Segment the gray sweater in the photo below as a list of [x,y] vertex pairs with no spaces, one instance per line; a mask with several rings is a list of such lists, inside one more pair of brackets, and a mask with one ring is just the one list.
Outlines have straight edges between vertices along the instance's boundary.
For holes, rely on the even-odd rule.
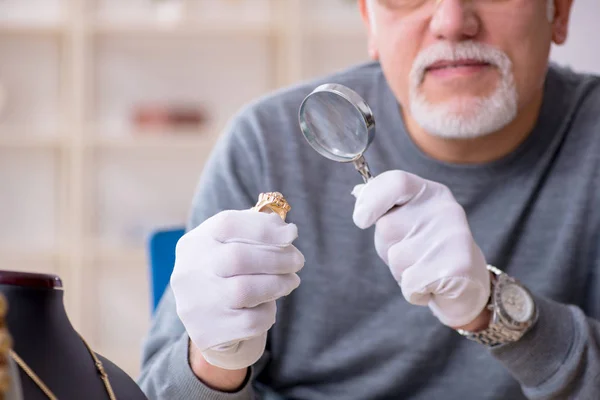
[[[221,210],[253,207],[260,192],[281,191],[293,206],[287,220],[298,225],[300,235],[295,244],[306,257],[300,288],[278,302],[277,322],[270,331],[267,350],[260,362],[253,366],[248,384],[237,393],[227,394],[208,389],[191,372],[187,357],[187,336],[177,316],[172,293],[168,289],[154,318],[143,352],[143,368],[139,383],[150,399],[248,399],[252,398],[337,399],[600,399],[600,186],[600,79],[553,67],[549,69],[542,112],[534,131],[517,150],[499,161],[480,165],[454,165],[433,160],[421,152],[406,133],[398,105],[377,63],[367,63],[322,79],[282,90],[247,105],[232,121],[204,168],[193,203],[189,226],[194,227]],[[375,254],[372,229],[364,231],[352,225],[354,198],[349,192],[361,179],[352,165],[335,163],[318,155],[305,142],[298,128],[297,113],[301,101],[317,84],[334,81],[355,89],[372,106],[377,123],[377,136],[366,156],[374,173],[399,168],[448,186],[467,213],[473,235],[489,262],[522,281],[534,293],[540,313],[539,322],[521,341],[491,351],[439,323],[427,308],[408,305],[386,265]]]

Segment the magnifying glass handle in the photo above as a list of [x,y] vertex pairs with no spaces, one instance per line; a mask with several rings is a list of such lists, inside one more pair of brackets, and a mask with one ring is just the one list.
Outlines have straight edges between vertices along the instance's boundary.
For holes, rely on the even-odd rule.
[[367,183],[371,178],[372,180],[373,176],[370,171],[369,167],[364,157],[365,156],[360,156],[359,158],[353,161],[354,165],[356,169],[360,174],[363,178],[364,182]]

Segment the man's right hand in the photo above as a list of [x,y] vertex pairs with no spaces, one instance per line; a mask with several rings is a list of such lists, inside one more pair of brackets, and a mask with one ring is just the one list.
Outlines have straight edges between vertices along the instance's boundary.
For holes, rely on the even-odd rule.
[[251,210],[238,211],[224,211],[214,216],[184,235],[177,244],[175,265],[171,280],[171,286],[175,298],[177,312],[197,352],[190,352],[191,357],[201,357],[205,360],[190,360],[191,365],[202,365],[204,361],[221,369],[239,371],[252,365],[262,356],[266,344],[267,332],[275,322],[277,298],[289,295],[301,283],[297,273],[304,265],[304,255],[291,243],[297,238],[297,226],[283,221],[277,214],[268,214]]

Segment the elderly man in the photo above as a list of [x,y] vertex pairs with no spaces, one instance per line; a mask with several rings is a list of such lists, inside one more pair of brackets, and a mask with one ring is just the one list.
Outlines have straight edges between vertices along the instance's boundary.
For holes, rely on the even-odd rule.
[[[151,399],[246,399],[257,398],[332,399],[600,399],[600,190],[600,79],[549,65],[550,45],[565,42],[572,0],[359,0],[359,6],[369,31],[369,53],[375,61],[270,95],[246,107],[234,119],[209,160],[198,187],[188,232],[180,241],[170,289],[162,300],[145,348],[141,386]],[[379,134],[366,154],[378,176],[364,185],[351,166],[331,162],[310,149],[299,131],[297,115],[301,100],[317,86],[328,81],[354,88],[374,110]],[[252,211],[259,192],[281,191],[293,207],[285,222],[278,215]]]

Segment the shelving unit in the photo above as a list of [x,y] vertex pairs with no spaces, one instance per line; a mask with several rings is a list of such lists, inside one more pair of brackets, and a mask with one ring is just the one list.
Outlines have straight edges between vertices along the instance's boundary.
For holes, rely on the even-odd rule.
[[19,22],[15,23],[3,22],[0,28],[0,34],[2,37],[11,36],[58,36],[64,33],[65,29],[63,25],[59,23],[23,23]]
[[229,36],[238,37],[241,35],[262,37],[276,33],[276,27],[270,24],[265,25],[259,22],[245,21],[237,24],[235,20],[228,21],[210,21],[206,23],[196,24],[189,22],[181,24],[167,24],[150,21],[137,21],[132,23],[122,22],[96,22],[91,25],[90,33],[100,36],[117,36],[121,37],[128,36],[132,37],[167,36],[183,37],[190,36],[195,37],[199,35],[207,37]]
[[20,135],[15,134],[13,138],[7,135],[9,137],[0,137],[0,149],[36,148],[53,149],[59,149],[65,146],[63,138],[59,135],[48,137],[32,137],[28,134]]
[[[187,8],[180,21],[156,15],[157,0],[43,0],[4,0],[0,5],[0,84],[7,88],[7,104],[0,116],[0,211],[4,222],[0,228],[0,268],[60,274],[65,284],[66,308],[75,327],[95,348],[135,377],[139,371],[139,351],[150,320],[150,301],[145,243],[146,235],[156,227],[185,224],[195,186],[206,159],[228,119],[245,103],[271,90],[366,59],[366,44],[358,13],[348,0],[185,0],[180,5]],[[130,123],[132,108],[145,101],[184,101],[204,104],[211,115],[210,123],[201,129],[171,132],[141,130]]]

